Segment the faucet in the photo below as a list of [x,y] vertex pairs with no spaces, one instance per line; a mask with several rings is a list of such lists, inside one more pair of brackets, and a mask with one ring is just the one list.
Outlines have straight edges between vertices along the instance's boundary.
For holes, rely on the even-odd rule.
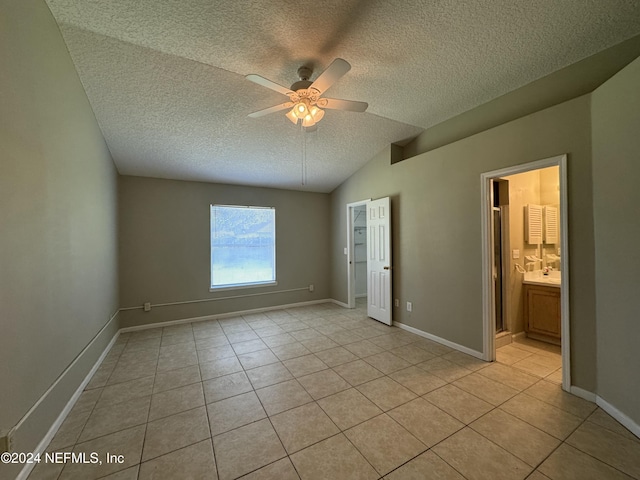
[[542,262],[542,259],[534,255],[528,255],[524,257],[526,258],[525,259],[530,261],[524,265],[527,266],[533,265],[532,270],[534,270],[536,265],[538,262]]

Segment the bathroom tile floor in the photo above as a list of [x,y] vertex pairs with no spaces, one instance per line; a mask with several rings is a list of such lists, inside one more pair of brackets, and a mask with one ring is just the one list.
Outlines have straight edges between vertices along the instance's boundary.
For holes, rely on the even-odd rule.
[[559,384],[562,384],[562,369],[561,350],[560,346],[527,338],[524,338],[510,344],[497,349],[496,354],[496,360],[500,363],[512,366],[527,373],[543,378],[548,381]]
[[472,479],[640,479],[640,440],[595,405],[560,390],[560,352],[549,346],[528,341],[499,348],[497,362],[488,363],[395,327],[388,327],[367,318],[363,306],[350,311],[329,303],[121,334],[46,450],[122,455],[123,463],[83,464],[39,464],[29,479],[238,479]]

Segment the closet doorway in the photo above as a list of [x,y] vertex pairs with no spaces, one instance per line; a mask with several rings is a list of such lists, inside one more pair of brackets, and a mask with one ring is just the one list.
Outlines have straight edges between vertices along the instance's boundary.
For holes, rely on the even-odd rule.
[[[367,316],[388,325],[392,325],[392,319],[391,288],[392,284],[391,245],[391,206],[389,196],[373,200],[366,200],[352,203],[347,205],[347,246],[344,252],[347,256],[348,276],[348,308],[355,308],[360,300],[366,298]],[[366,284],[366,296],[358,296],[364,294],[363,289]],[[366,280],[362,282],[363,272]]]
[[348,272],[348,308],[354,308],[367,305],[367,218],[366,209],[371,200],[368,199],[357,202],[347,204],[347,248],[345,252],[347,256]]

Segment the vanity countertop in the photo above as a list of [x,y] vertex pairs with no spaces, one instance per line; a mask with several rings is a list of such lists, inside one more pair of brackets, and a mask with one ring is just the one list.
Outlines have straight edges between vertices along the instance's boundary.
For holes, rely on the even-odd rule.
[[523,284],[537,285],[544,286],[548,286],[560,288],[561,286],[561,271],[553,271],[549,272],[549,275],[544,275],[541,269],[533,272],[526,272],[524,275]]

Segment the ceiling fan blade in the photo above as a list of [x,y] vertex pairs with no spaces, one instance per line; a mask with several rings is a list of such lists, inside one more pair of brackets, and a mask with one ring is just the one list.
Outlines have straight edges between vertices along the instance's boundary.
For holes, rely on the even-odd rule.
[[263,77],[255,74],[248,74],[245,78],[257,84],[265,87],[287,96],[293,93],[289,88],[282,86]]
[[368,107],[368,103],[364,102],[355,101],[338,99],[328,98],[323,98],[324,102],[318,102],[318,105],[322,108],[341,110],[351,111],[356,112],[364,112]]
[[319,91],[321,94],[327,90],[338,80],[343,76],[351,69],[351,65],[346,61],[340,58],[336,58],[320,75],[312,84],[309,88],[313,88]]
[[285,103],[278,105],[265,109],[251,113],[251,114],[247,115],[252,118],[257,118],[289,108],[292,108],[294,104],[291,102],[285,102]]

